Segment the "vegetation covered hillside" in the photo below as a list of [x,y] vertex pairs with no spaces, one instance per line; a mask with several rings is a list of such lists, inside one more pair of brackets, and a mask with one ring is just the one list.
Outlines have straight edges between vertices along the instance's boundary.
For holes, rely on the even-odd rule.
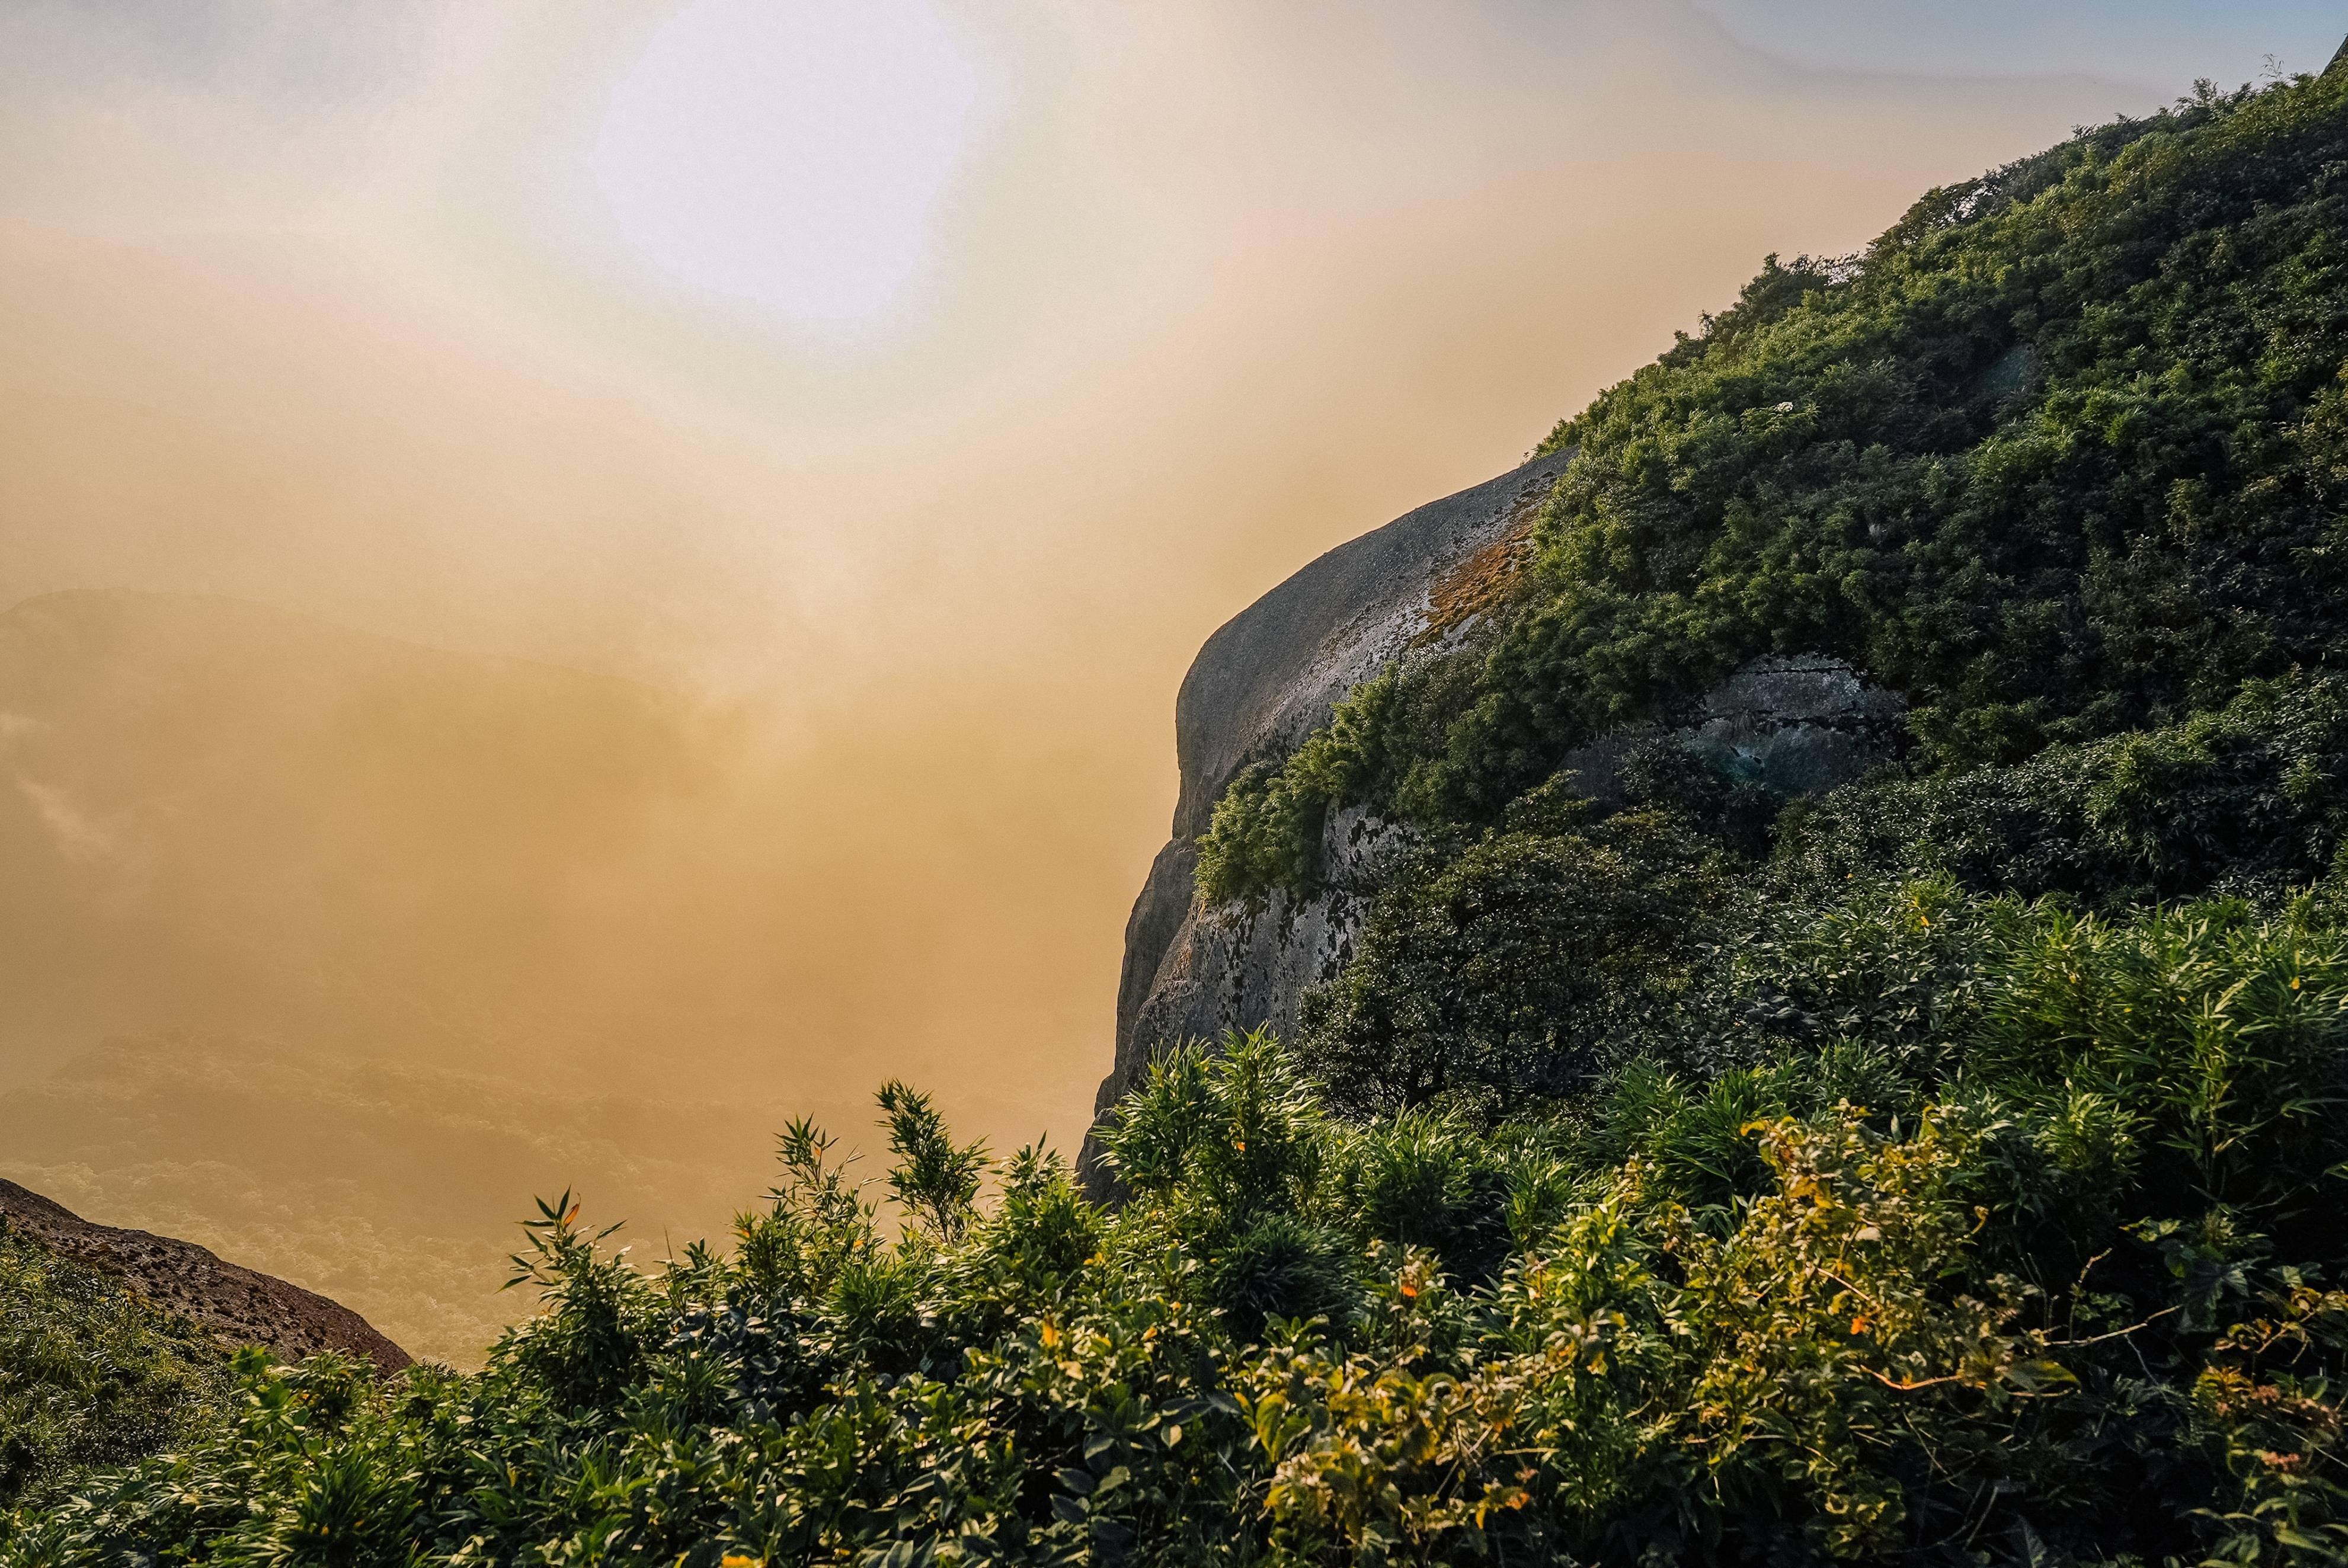
[[[2199,94],[2156,118],[2121,121],[1921,202],[1859,256],[1767,267],[1732,307],[1557,429],[1550,442],[1575,449],[1494,630],[1454,654],[1415,660],[1363,686],[1294,756],[1236,781],[1201,846],[1200,882],[1210,903],[1308,888],[1325,814],[1358,802],[1413,826],[1424,848],[1390,879],[1355,967],[1306,1015],[1313,1046],[1351,1098],[1417,1102],[1468,1091],[1505,1107],[1592,1080],[1666,1032],[1694,955],[1746,930],[1753,903],[1808,897],[1849,876],[1946,872],[1972,892],[2060,893],[2101,910],[2214,892],[2271,899],[2328,866],[2348,799],[2334,732],[2348,613],[2348,70],[2263,90]],[[1835,656],[1905,701],[1905,721],[1874,778],[1821,800],[1789,804],[1667,738],[1738,668],[1763,655]],[[1646,727],[1606,799],[1576,799],[1580,748]]]
[[118,1276],[84,1264],[44,1244],[9,1216],[0,1215],[0,1506],[38,1510],[74,1477],[92,1468],[139,1459],[224,1415],[232,1384],[227,1360],[194,1326],[171,1316],[132,1291]]
[[1995,764],[2222,707],[2245,681],[2337,661],[2347,625],[2339,517],[2348,470],[2348,294],[2340,287],[2348,212],[2339,73],[2302,87],[2200,97],[2150,120],[2125,120],[1921,202],[1861,256],[1766,267],[1730,309],[1555,431],[1549,443],[1578,449],[1539,531],[1540,554],[1500,639],[1369,691],[1322,741],[1227,805],[1215,892],[1236,894],[1294,873],[1242,830],[1360,798],[1428,823],[1492,823],[1576,747],[1628,720],[1672,717],[1755,655],[1833,653],[1910,697],[1915,763],[1931,770]]
[[[643,1269],[602,1243],[568,1194],[541,1205],[514,1276],[543,1302],[476,1374],[242,1360],[231,1418],[93,1463],[6,1525],[0,1563],[408,1564],[1155,1563],[2332,1563],[2348,1560],[2348,647],[2341,575],[2348,544],[2348,71],[2113,125],[1920,206],[1859,259],[1770,266],[1734,307],[1557,432],[1576,450],[1504,610],[1482,639],[1373,680],[1292,757],[1246,776],[1220,806],[1201,872],[1215,898],[1264,898],[1310,884],[1322,816],[1355,801],[1412,825],[1347,972],[1311,1001],[1303,1037],[1169,1049],[1102,1130],[1126,1201],[1097,1208],[1037,1149],[995,1162],[892,1083],[887,1215],[812,1124],[785,1131],[778,1185],[716,1246]],[[1758,654],[1835,655],[1906,700],[1904,730],[1864,779],[1791,801],[1673,738],[1699,696]],[[1607,792],[1584,793],[1576,752],[1640,724]]]

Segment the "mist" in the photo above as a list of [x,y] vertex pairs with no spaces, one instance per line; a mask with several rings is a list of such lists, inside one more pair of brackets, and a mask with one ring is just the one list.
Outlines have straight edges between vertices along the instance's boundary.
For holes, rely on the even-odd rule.
[[466,1360],[501,1315],[494,1259],[531,1191],[572,1183],[650,1243],[704,1233],[766,1185],[767,1134],[804,1110],[866,1137],[870,1089],[902,1075],[998,1147],[1080,1139],[1108,1052],[1124,917],[1173,807],[1172,696],[1192,651],[1221,622],[1323,549],[1516,463],[1556,422],[1729,299],[1766,254],[1856,250],[1920,195],[2213,77],[2322,67],[2337,29],[2311,5],[2002,8],[1962,34],[1771,4],[754,5],[505,6],[23,4],[0,24],[0,1171],[107,1222],[164,1227],[345,1298],[412,1348]]

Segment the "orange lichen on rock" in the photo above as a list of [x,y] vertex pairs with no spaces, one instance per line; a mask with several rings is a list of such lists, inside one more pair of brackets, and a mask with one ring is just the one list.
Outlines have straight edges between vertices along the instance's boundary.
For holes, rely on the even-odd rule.
[[1411,640],[1414,646],[1427,646],[1454,634],[1478,616],[1498,607],[1509,596],[1522,567],[1532,554],[1532,531],[1547,494],[1540,490],[1520,499],[1502,534],[1465,560],[1430,588],[1426,626]]

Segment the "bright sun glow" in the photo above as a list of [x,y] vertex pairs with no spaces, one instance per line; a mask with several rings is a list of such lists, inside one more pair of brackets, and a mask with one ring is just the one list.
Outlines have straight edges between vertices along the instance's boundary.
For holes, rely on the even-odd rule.
[[963,151],[977,93],[976,74],[951,28],[929,0],[689,0],[655,29],[614,87],[591,150],[593,181],[621,245],[666,282],[711,304],[750,306],[806,330],[854,330],[885,317],[926,261],[934,211]]

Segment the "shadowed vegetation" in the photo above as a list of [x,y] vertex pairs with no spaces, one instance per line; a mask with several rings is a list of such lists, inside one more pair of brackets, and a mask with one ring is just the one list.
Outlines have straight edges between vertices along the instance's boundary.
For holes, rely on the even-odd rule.
[[2348,1150],[2348,961],[2328,880],[2267,913],[2224,900],[2112,917],[1963,891],[1948,881],[1851,882],[1830,904],[1788,905],[1704,985],[1706,1015],[1752,1022],[1628,1060],[1527,1119],[1486,1120],[1455,1106],[1344,1117],[1292,1057],[1262,1036],[1167,1053],[1115,1115],[1106,1140],[1131,1197],[1114,1212],[1086,1202],[1049,1152],[987,1161],[891,1085],[895,1236],[819,1130],[800,1122],[781,1140],[781,1180],[722,1250],[699,1246],[650,1273],[600,1247],[570,1196],[541,1206],[515,1273],[544,1303],[474,1377],[421,1368],[386,1385],[328,1357],[293,1369],[245,1358],[236,1418],[171,1455],[79,1482],[72,1501],[19,1516],[6,1562],[397,1563],[831,1561],[1208,1562],[1808,1560],[2314,1561],[2348,1554],[2337,1378],[2348,1369],[2348,1223],[2339,1191]]

